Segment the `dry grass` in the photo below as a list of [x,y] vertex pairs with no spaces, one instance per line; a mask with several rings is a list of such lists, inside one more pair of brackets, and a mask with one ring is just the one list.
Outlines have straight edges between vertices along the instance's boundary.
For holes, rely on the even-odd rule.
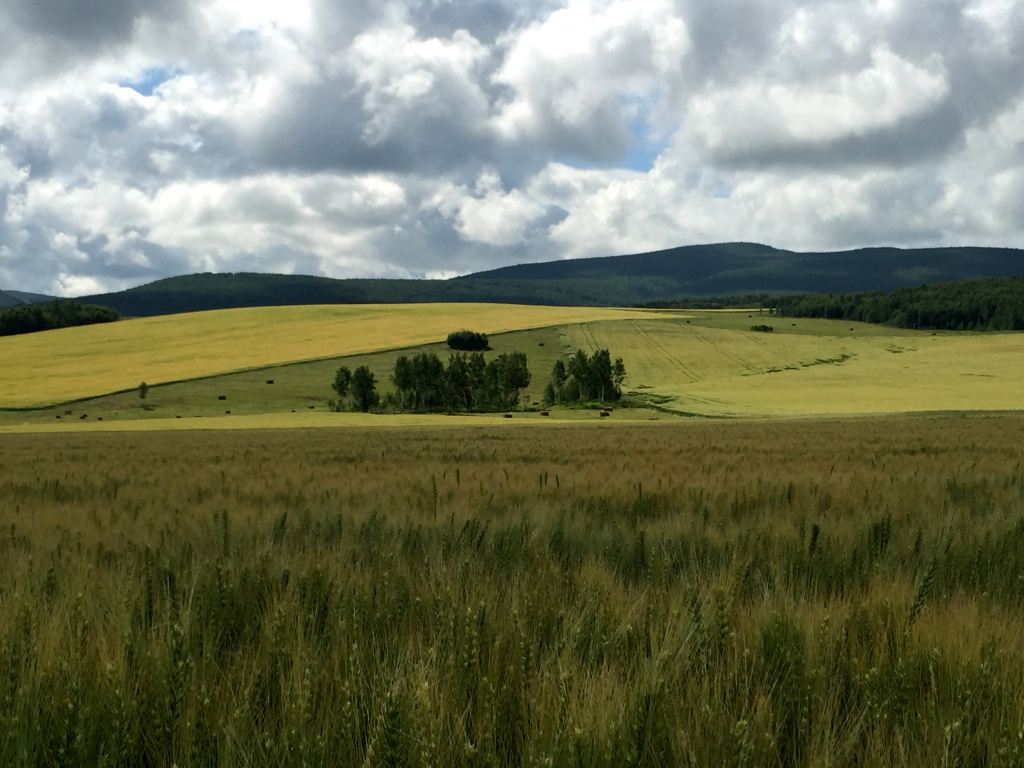
[[645,316],[642,311],[482,304],[423,304],[419,305],[344,305],[250,308],[164,316],[0,338],[0,408],[36,407],[129,389],[144,381],[155,384],[309,359],[344,356],[440,341],[451,331],[464,327],[491,333],[602,319]]
[[366,430],[5,436],[0,448],[0,765],[817,766],[1020,766],[1024,759],[1024,416],[979,416],[770,423],[691,423],[676,428]]

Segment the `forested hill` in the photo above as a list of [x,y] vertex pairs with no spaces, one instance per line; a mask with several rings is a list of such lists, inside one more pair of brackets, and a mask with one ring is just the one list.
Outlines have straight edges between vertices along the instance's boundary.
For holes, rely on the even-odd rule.
[[52,301],[54,297],[44,295],[11,290],[0,290],[0,309],[5,309],[13,307],[21,306]]
[[840,252],[801,253],[746,242],[683,247],[650,253],[518,265],[447,280],[340,280],[318,277],[255,274],[205,274],[166,279],[117,293],[81,297],[81,301],[109,306],[129,317],[244,306],[334,303],[394,303],[471,301],[561,305],[634,305],[691,297],[767,293],[772,295],[878,291],[963,279],[1024,275],[1024,251],[1016,249],[966,248],[920,249],[873,248]]
[[997,331],[1024,330],[1024,277],[967,281],[902,289],[886,293],[861,293],[783,297],[773,300],[778,312],[783,315],[795,317],[816,317],[862,321],[910,328],[956,330],[984,330]]

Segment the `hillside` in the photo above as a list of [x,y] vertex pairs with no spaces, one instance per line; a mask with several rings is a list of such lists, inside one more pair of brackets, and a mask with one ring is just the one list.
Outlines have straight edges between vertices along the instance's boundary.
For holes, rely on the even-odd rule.
[[403,305],[316,306],[245,308],[139,319],[0,338],[0,408],[31,408],[136,388],[142,380],[152,385],[305,360],[369,353],[442,341],[451,330],[467,325],[488,334],[608,319],[626,319],[651,315],[643,310],[466,304],[415,304]]
[[[412,426],[403,414],[380,415],[373,422],[353,421],[330,411],[331,385],[339,365],[369,367],[383,396],[394,391],[392,376],[398,356],[426,352],[448,356],[441,330],[471,315],[475,326],[493,329],[553,324],[491,336],[491,356],[518,351],[527,355],[532,376],[526,402],[540,401],[555,362],[578,350],[608,349],[625,358],[627,399],[606,422],[676,418],[682,415],[724,418],[800,417],[924,411],[1016,410],[1024,406],[1024,334],[932,333],[842,320],[773,318],[774,333],[750,332],[760,315],[754,311],[663,313],[632,311],[481,305],[407,305],[399,307],[315,307],[244,309],[125,321],[111,326],[59,331],[42,335],[29,344],[27,338],[0,340],[0,363],[17,355],[22,365],[0,367],[0,431],[19,425],[32,429],[135,428],[136,421],[192,428],[355,425]],[[601,420],[596,412],[555,407],[551,420]],[[68,360],[81,375],[61,376],[57,359]],[[135,389],[142,379],[154,385],[143,403]],[[61,402],[67,405],[4,413],[2,408],[24,408]],[[545,420],[539,413],[515,412],[515,420]],[[452,423],[489,423],[470,418]],[[121,392],[85,400],[91,394]]]
[[54,297],[40,294],[29,293],[12,290],[0,290],[0,310],[14,307],[46,302],[53,301]]
[[677,299],[683,296],[714,296],[763,292],[775,294],[881,291],[960,279],[1024,275],[1024,250],[989,248],[944,248],[922,249],[873,248],[838,252],[792,252],[758,244],[730,243],[682,247],[649,253],[518,265],[446,280],[333,279],[320,277],[252,274],[200,274],[166,279],[117,293],[81,297],[82,301],[109,306],[128,316],[143,316],[232,307],[343,303],[490,302],[576,306],[622,306]]

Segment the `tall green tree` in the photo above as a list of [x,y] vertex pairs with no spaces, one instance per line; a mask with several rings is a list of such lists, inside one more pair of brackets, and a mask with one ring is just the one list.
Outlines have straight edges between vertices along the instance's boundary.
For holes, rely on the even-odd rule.
[[609,352],[606,348],[595,352],[590,360],[589,372],[593,389],[593,395],[601,402],[607,402],[612,399],[615,389],[613,379],[613,366]]
[[622,387],[627,374],[623,359],[620,357],[615,359],[613,366],[613,371],[612,375],[614,387],[618,396],[621,397]]
[[567,366],[567,370],[569,375],[575,384],[574,388],[577,399],[581,401],[589,399],[591,395],[590,390],[590,358],[584,350],[580,349],[570,358]]
[[568,376],[565,363],[561,360],[557,360],[553,366],[551,383],[550,384],[551,389],[549,403],[554,403],[561,402],[564,396],[564,391]]
[[351,389],[353,376],[351,370],[345,366],[341,366],[337,371],[334,380],[332,384],[332,388],[339,397],[343,399],[348,397]]
[[391,378],[399,397],[401,409],[405,410],[409,408],[414,386],[414,382],[412,365],[410,360],[406,355],[397,357]]
[[352,394],[355,407],[362,412],[367,412],[379,403],[379,398],[376,388],[376,377],[366,365],[357,367],[352,378]]

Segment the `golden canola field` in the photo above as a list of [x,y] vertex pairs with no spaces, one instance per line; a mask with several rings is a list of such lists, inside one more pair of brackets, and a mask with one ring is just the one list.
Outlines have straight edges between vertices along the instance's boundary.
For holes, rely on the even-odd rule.
[[1020,766],[1024,760],[1024,415],[978,415],[818,421],[692,422],[666,427],[185,432],[150,434],[6,435],[0,442],[0,765],[419,766]]

